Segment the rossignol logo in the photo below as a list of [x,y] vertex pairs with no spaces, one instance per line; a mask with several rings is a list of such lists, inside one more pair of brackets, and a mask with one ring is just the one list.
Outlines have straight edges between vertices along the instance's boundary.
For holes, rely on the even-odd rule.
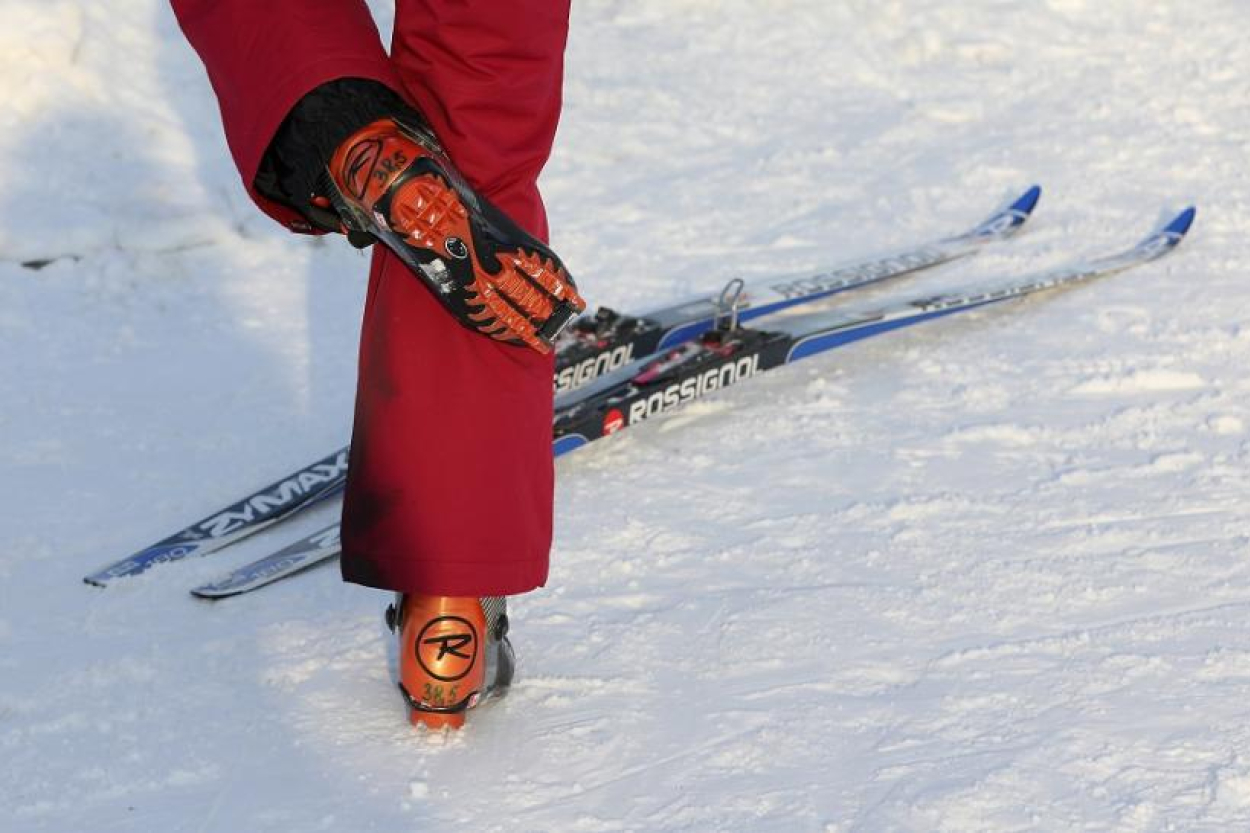
[[586,359],[563,369],[555,376],[555,391],[560,393],[579,388],[604,374],[621,367],[633,359],[634,345],[630,343]]
[[417,659],[423,669],[433,678],[441,682],[454,682],[466,676],[473,668],[477,655],[478,642],[476,628],[467,620],[458,616],[440,616],[428,622],[417,637],[414,647]]
[[889,276],[919,269],[941,262],[948,257],[943,251],[935,249],[914,252],[813,276],[770,285],[771,289],[786,299],[802,298],[823,293]]
[[642,399],[633,402],[629,407],[628,424],[632,424],[680,406],[713,391],[730,386],[759,373],[759,355],[755,354],[715,368],[710,369],[698,375],[673,384]]
[[348,455],[344,450],[332,462],[316,464],[277,484],[267,491],[254,495],[219,514],[198,524],[197,530],[209,538],[221,538],[239,529],[263,520],[272,515],[276,514],[327,486],[338,482],[346,475]]
[[610,435],[624,428],[626,424],[624,415],[618,408],[612,408],[606,414],[603,421],[603,435]]
[[345,178],[350,194],[357,199],[363,199],[370,178],[377,164],[383,143],[378,139],[368,139],[360,142],[352,148],[345,165]]

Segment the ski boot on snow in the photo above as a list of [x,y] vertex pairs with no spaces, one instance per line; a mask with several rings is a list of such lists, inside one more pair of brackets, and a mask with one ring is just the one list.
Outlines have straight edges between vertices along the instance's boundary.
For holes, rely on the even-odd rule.
[[397,594],[395,603],[387,608],[386,617],[388,627],[399,636],[399,689],[407,704],[411,723],[433,729],[462,727],[467,711],[488,697],[502,695],[513,680],[515,665],[513,649],[507,637],[508,623],[504,597],[474,598]]
[[547,354],[559,333],[586,305],[559,258],[471,188],[457,172],[431,132],[386,117],[365,126],[342,143],[332,157],[321,189],[340,217],[350,239],[367,244],[375,238],[384,242],[428,287],[440,303],[466,327],[500,341],[525,345]]

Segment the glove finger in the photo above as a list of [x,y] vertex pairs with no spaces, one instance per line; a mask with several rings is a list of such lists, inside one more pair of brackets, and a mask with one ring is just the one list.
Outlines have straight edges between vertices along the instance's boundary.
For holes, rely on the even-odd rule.
[[557,301],[568,301],[582,309],[585,304],[578,294],[574,283],[562,265],[558,265],[551,257],[542,258],[536,253],[519,251],[504,254],[505,260],[530,282]]
[[550,351],[550,347],[538,338],[536,328],[528,318],[506,298],[489,288],[478,297],[484,308],[467,316],[476,323],[478,331],[501,341],[521,342],[545,354]]

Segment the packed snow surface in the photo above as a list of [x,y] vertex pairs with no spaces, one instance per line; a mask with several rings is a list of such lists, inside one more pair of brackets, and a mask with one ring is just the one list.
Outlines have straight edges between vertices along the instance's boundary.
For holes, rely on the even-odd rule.
[[556,243],[592,302],[633,310],[668,302],[734,277],[803,272],[963,228],[1032,181],[1047,190],[1022,238],[880,294],[972,283],[1130,244],[1170,211],[1195,202],[1201,210],[1192,238],[1170,259],[1102,282],[886,336],[757,379],[560,460],[557,539],[548,587],[512,601],[518,686],[452,736],[411,730],[392,682],[395,649],[380,620],[385,594],[345,585],[324,568],[252,595],[210,605],[184,592],[333,518],[333,507],[207,558],[167,566],[101,591],[79,577],[338,447],[348,434],[365,259],[341,242],[289,237],[250,205],[229,159],[203,68],[158,0],[0,0],[0,804],[2,831],[738,830],[742,831],[1239,830],[1250,829],[1250,196],[1247,192],[1250,44],[1242,2],[827,0],[577,0],[568,55],[566,113],[544,184]]

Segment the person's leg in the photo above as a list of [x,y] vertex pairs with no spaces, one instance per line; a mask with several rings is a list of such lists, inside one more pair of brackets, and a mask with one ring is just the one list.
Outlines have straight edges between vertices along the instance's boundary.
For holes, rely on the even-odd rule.
[[561,110],[564,48],[567,40],[570,0],[399,0],[391,56],[410,97],[422,109],[455,163],[475,187],[535,236],[547,240],[547,223],[536,181],[549,156]]
[[[532,589],[545,582],[551,530],[552,472],[551,446],[552,359],[529,350],[498,345],[457,325],[391,255],[381,251],[373,269],[362,334],[359,389],[349,488],[344,514],[345,578],[369,586],[446,595],[508,595]],[[517,0],[399,1],[393,58],[412,101],[424,112],[458,168],[474,186],[532,232],[545,237],[546,221],[535,180],[550,151],[559,111],[568,4]]]
[[[413,601],[398,613],[437,610],[444,623],[431,638],[423,623],[401,628],[406,639],[435,639],[440,652],[488,656],[460,640],[497,626],[446,606],[429,606],[426,597],[455,597],[471,608],[481,597],[499,597],[528,591],[546,582],[552,522],[552,358],[525,348],[502,345],[458,325],[394,256],[383,250],[375,255],[362,331],[356,417],[343,519],[343,574],[347,581],[400,591]],[[447,152],[471,184],[536,236],[546,237],[546,219],[535,181],[550,151],[558,118],[568,4],[526,0],[398,0],[393,59],[411,101],[426,115]],[[405,659],[419,664],[421,644],[402,648],[401,677]],[[450,683],[434,693],[446,699],[466,690]],[[458,617],[471,627],[450,628]]]

